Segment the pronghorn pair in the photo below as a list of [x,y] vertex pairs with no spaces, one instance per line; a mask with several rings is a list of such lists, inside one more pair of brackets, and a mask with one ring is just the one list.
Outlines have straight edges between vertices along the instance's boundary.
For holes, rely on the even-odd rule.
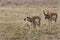
[[[42,19],[38,16],[33,16],[31,17],[27,17],[23,20],[26,20],[30,22],[31,24],[32,22],[35,28],[37,24],[39,26],[40,26],[41,20]],[[46,15],[45,11],[43,11],[43,13],[45,17],[43,18],[50,20],[48,21],[52,21],[56,22],[57,20],[57,13],[49,13],[49,10]]]

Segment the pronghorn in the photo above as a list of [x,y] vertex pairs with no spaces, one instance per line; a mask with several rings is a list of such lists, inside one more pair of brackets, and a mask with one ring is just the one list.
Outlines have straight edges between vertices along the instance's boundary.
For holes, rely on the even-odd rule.
[[50,21],[48,22],[53,21],[56,23],[57,19],[57,15],[58,17],[57,13],[49,13],[49,10],[46,15],[45,11],[43,11],[43,13],[45,17],[45,19],[48,19]]
[[37,24],[39,27],[40,25],[41,18],[38,16],[30,16],[32,17],[28,17],[24,18],[24,21],[26,21],[26,20],[32,24],[33,24],[35,28]]

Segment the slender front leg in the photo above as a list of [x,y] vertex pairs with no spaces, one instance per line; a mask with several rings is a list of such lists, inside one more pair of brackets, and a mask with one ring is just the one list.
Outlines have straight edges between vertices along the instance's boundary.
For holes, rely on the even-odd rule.
[[34,24],[34,28],[36,28],[36,24]]
[[49,33],[51,29],[50,20],[49,21],[48,20],[49,24],[48,28],[49,30],[48,29]]

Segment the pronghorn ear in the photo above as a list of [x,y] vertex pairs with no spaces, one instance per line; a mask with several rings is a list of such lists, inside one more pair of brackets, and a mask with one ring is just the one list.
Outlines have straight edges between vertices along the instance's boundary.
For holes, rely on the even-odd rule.
[[45,10],[43,10],[43,14],[45,15]]

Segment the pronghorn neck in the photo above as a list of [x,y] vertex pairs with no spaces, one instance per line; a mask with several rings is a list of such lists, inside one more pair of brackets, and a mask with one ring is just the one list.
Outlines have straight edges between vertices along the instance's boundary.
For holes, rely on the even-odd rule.
[[47,14],[45,14],[45,19],[49,19],[50,16]]
[[27,21],[32,22],[32,19],[29,17],[27,17]]

